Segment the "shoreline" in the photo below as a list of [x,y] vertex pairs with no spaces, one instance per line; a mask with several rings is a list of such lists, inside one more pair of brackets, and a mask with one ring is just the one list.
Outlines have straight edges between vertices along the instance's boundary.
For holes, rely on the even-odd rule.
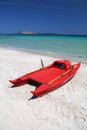
[[27,84],[23,86],[19,87],[11,88],[12,84],[8,81],[11,79],[14,79],[29,72],[31,72],[35,70],[42,68],[41,67],[40,59],[42,58],[45,66],[49,65],[51,63],[58,58],[31,53],[24,52],[22,51],[14,50],[6,48],[1,48],[0,46],[0,113],[0,129],[3,130],[32,130],[49,130],[47,129],[54,130],[52,129],[58,130],[58,128],[61,130],[78,130],[82,129],[86,130],[87,128],[87,76],[87,64],[81,64],[81,66],[75,76],[67,83],[58,89],[47,94],[42,97],[29,101],[29,99],[33,95],[29,92],[35,89],[34,86],[32,86]]
[[[22,49],[23,48],[20,49],[15,47],[3,46],[5,47],[1,46],[0,47],[1,48],[11,50],[22,52],[26,53],[30,53],[36,55],[46,56],[51,57],[56,59],[68,59],[72,61],[73,62],[81,62],[83,64],[87,64],[87,60],[82,58],[83,57],[77,56],[79,57],[71,57],[67,56],[69,58],[66,58],[66,56],[64,58],[64,53],[63,55],[59,54],[56,53],[56,54],[53,52],[49,52],[36,50]],[[58,55],[58,56],[57,57],[57,55]]]

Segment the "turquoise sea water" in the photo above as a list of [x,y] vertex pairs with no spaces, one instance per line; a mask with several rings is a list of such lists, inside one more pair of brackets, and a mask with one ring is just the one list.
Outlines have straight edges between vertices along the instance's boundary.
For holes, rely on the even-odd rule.
[[67,58],[71,60],[85,62],[83,63],[87,63],[87,36],[66,36],[50,35],[0,35],[0,46],[2,47],[6,47],[22,50],[27,51],[31,51],[40,53],[55,56],[59,58]]

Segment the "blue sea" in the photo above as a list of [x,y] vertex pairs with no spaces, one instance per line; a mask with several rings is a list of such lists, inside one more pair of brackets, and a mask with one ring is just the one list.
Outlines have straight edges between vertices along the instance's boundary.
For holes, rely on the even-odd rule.
[[69,59],[75,61],[80,61],[84,63],[87,63],[87,36],[72,36],[56,35],[0,35],[0,46],[3,47],[14,49],[25,51],[33,52],[47,55],[53,56],[64,59]]

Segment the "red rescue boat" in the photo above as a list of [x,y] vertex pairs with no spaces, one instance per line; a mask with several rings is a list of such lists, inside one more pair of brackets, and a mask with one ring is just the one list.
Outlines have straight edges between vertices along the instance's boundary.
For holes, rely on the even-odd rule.
[[53,63],[46,67],[43,67],[43,68],[30,73],[24,75],[18,78],[13,80],[8,80],[13,84],[15,85],[13,86],[20,86],[25,84],[29,84],[37,86],[35,87],[37,88],[33,91],[30,92],[34,95],[32,96],[34,96],[38,97],[43,95],[51,91],[52,91],[61,86],[71,79],[76,73],[79,68],[81,63],[73,64],[68,60],[57,60],[53,62]]

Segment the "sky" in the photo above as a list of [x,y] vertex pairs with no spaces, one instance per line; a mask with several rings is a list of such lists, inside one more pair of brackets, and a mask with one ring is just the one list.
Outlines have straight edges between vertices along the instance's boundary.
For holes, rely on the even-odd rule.
[[0,0],[0,34],[12,33],[16,33],[19,31],[26,31],[40,33],[47,33],[66,34],[83,35],[87,35],[87,0]]

